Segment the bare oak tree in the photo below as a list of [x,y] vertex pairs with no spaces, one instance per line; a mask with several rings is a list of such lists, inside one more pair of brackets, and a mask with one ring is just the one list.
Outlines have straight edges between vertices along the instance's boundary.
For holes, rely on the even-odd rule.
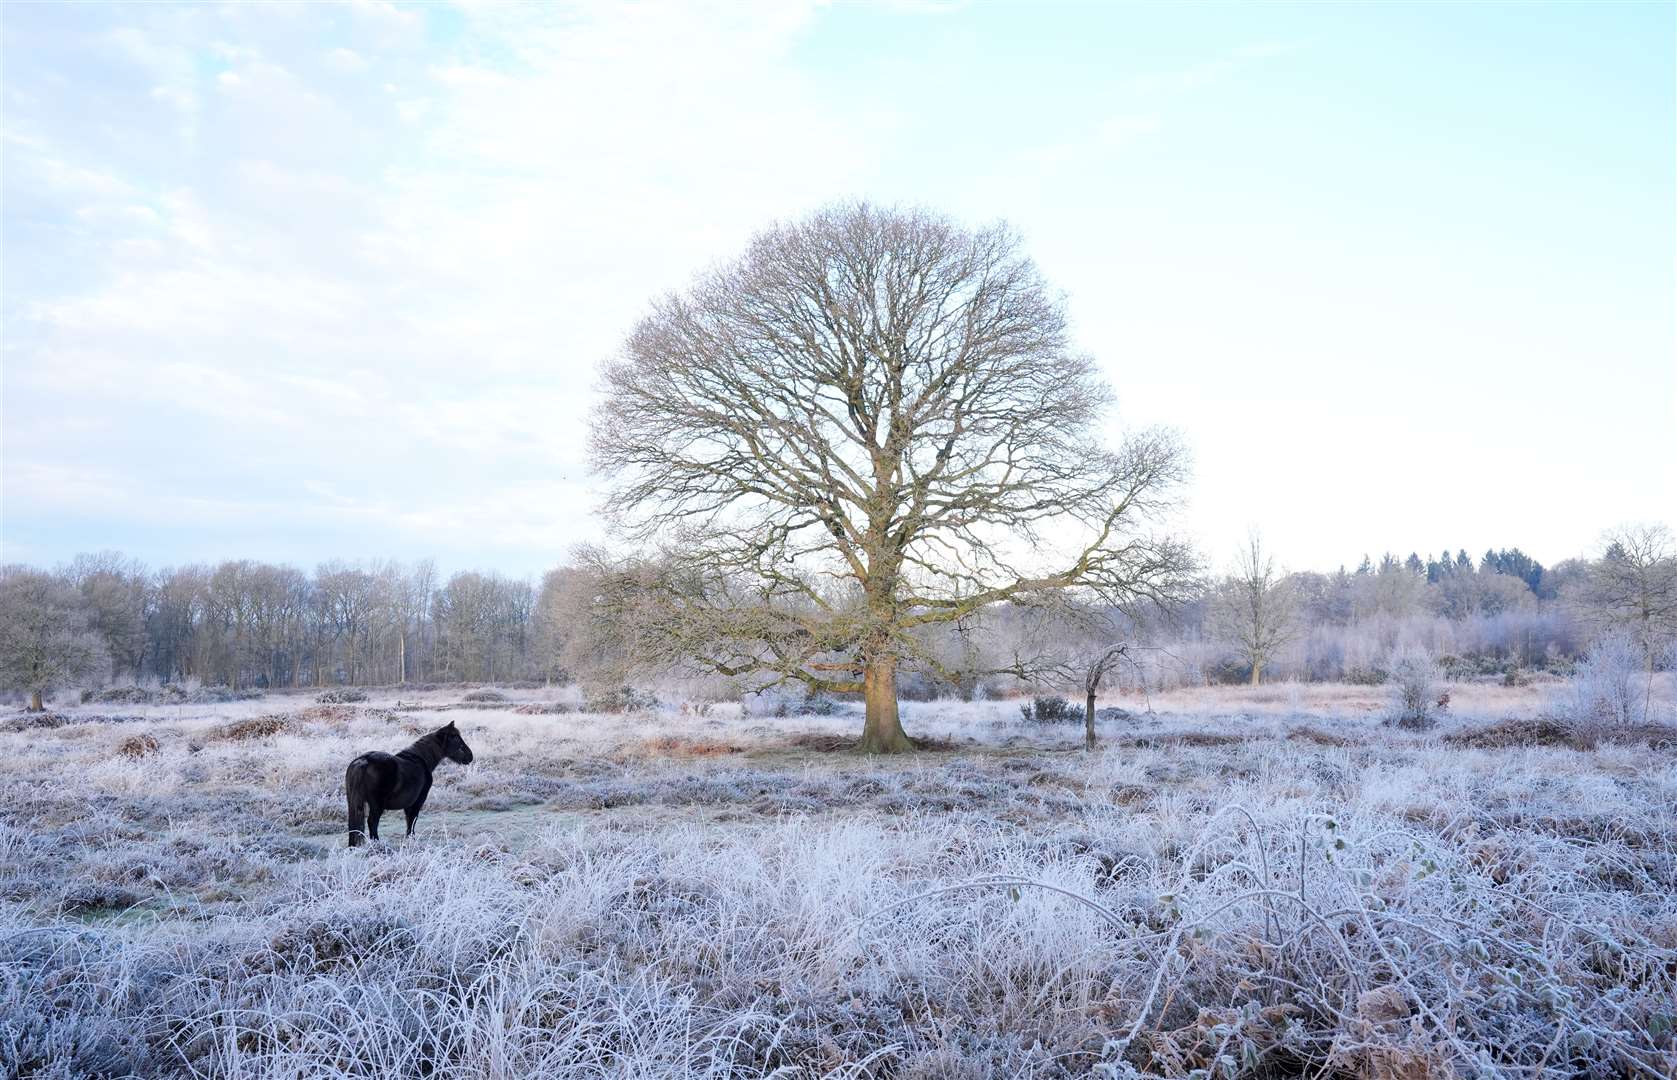
[[1250,685],[1259,685],[1263,668],[1297,632],[1296,601],[1285,575],[1277,569],[1273,557],[1264,549],[1261,536],[1254,530],[1249,536],[1247,544],[1237,553],[1234,573],[1221,581],[1212,597],[1213,625],[1218,633],[1235,645],[1242,659],[1250,664]]
[[741,259],[703,275],[689,291],[658,300],[604,373],[605,397],[592,424],[592,462],[614,485],[606,509],[633,540],[662,544],[661,558],[635,572],[636,605],[655,610],[641,641],[657,661],[682,654],[714,673],[801,681],[812,691],[863,693],[866,715],[861,747],[872,753],[912,749],[899,721],[895,687],[899,666],[913,663],[952,678],[918,636],[927,627],[966,619],[986,605],[1082,586],[1114,603],[1173,596],[1183,588],[1191,560],[1183,544],[1147,532],[1184,474],[1184,458],[1174,437],[1158,431],[1133,435],[1115,452],[1102,445],[1099,428],[1110,395],[1092,359],[1072,349],[1065,311],[1005,225],[967,231],[935,215],[856,203],[836,206],[759,234]]

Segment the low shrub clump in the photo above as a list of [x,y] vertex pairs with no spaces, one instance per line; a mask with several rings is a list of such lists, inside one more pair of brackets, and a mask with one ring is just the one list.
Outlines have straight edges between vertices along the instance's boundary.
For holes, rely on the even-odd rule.
[[1449,681],[1461,681],[1472,676],[1476,672],[1472,661],[1453,654],[1444,654],[1437,657],[1437,662],[1444,678]]
[[134,685],[108,687],[97,690],[84,690],[79,697],[82,704],[124,704],[133,705],[156,704],[218,704],[264,698],[263,690],[248,688],[235,690],[224,686],[184,686],[179,684],[165,683],[155,689]]
[[290,728],[289,718],[282,716],[265,716],[230,722],[217,729],[212,733],[214,737],[228,741],[244,741],[271,737]]
[[1027,722],[1046,724],[1080,722],[1084,716],[1066,698],[1058,696],[1036,697],[1030,702],[1021,706],[1022,717]]
[[1396,710],[1390,721],[1395,726],[1408,730],[1426,730],[1436,725],[1438,715],[1448,707],[1449,694],[1439,692],[1444,673],[1429,654],[1420,649],[1407,649],[1395,654],[1390,665],[1390,673],[1396,689]]
[[525,715],[560,715],[576,712],[575,707],[564,703],[530,703],[517,706],[511,710],[514,714]]
[[84,882],[72,887],[61,899],[61,908],[65,913],[85,915],[96,912],[110,910],[123,910],[133,907],[142,901],[142,895],[132,889],[108,883]]
[[793,736],[787,743],[792,747],[824,753],[832,753],[854,749],[858,745],[855,737],[835,734],[805,733]]
[[1204,674],[1207,681],[1217,685],[1247,685],[1251,683],[1252,669],[1251,664],[1232,657],[1226,657],[1205,668]]
[[1292,729],[1287,736],[1290,740],[1298,740],[1313,743],[1319,746],[1332,747],[1343,747],[1351,745],[1351,741],[1347,739],[1308,725]]
[[346,687],[326,691],[317,696],[316,701],[323,704],[350,704],[366,702],[369,698],[366,692],[357,688]]
[[145,757],[158,752],[160,748],[157,739],[149,734],[142,733],[127,737],[118,746],[118,752],[121,756],[133,759]]
[[1564,713],[1579,732],[1595,732],[1610,728],[1631,726],[1645,721],[1648,701],[1641,651],[1630,636],[1622,632],[1604,634],[1594,645],[1569,684],[1562,703]]
[[[356,711],[353,707],[344,705],[329,705],[315,704],[305,708],[298,714],[298,718],[305,721],[322,722],[338,725],[346,723],[356,715]],[[395,715],[384,710],[367,710],[367,715],[381,715],[388,720]]]
[[1452,733],[1444,737],[1444,742],[1451,745],[1478,749],[1500,749],[1512,747],[1545,746],[1576,746],[1587,749],[1589,744],[1580,741],[1572,725],[1564,720],[1551,717],[1511,718],[1491,724]]
[[800,716],[830,716],[842,711],[842,705],[830,696],[818,693],[807,695],[795,703],[783,699],[778,701],[774,713],[775,717]]
[[154,699],[154,695],[145,688],[138,686],[117,686],[95,691],[84,692],[82,696],[83,703],[108,704],[150,704]]
[[189,704],[214,704],[263,699],[263,690],[252,688],[235,689],[224,686],[183,687],[175,684],[166,684],[159,689],[156,700],[161,703],[173,700]]
[[499,691],[488,689],[480,689],[468,692],[463,697],[463,701],[471,703],[502,703],[508,701],[507,696]]
[[15,732],[62,727],[72,722],[73,718],[64,714],[52,712],[41,712],[39,713],[24,713],[6,720],[0,724],[0,730]]
[[[822,692],[806,692],[795,688],[791,690],[781,687],[769,687],[748,692],[741,699],[742,714],[775,719],[800,716],[831,716],[844,712],[845,706],[841,700]],[[714,702],[684,702],[680,709],[685,714],[703,716],[708,714]],[[900,700],[907,701],[912,699],[900,696]]]
[[588,699],[583,711],[596,713],[613,714],[629,712],[650,711],[657,708],[659,703],[655,695],[625,685],[596,695]]
[[743,747],[719,741],[690,739],[677,736],[661,736],[647,741],[643,744],[646,752],[659,755],[681,757],[709,757],[743,753]]

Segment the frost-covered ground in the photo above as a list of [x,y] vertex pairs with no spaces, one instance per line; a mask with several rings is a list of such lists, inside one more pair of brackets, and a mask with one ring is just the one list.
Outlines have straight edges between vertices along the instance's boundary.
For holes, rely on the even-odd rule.
[[[461,707],[458,688],[328,708],[300,695],[218,705],[76,706],[51,728],[0,716],[0,1076],[807,1077],[1178,1076],[1673,1076],[1677,1066],[1677,749],[1658,731],[1590,746],[1539,724],[1551,688],[1453,687],[1451,720],[1425,735],[1382,727],[1383,688],[1284,687],[1190,691],[1110,702],[1143,715],[1102,724],[1103,750],[1083,754],[1080,728],[1024,725],[1013,702],[906,704],[905,725],[937,748],[902,760],[870,760],[838,749],[860,728],[858,716],[762,718],[733,707],[612,716]],[[458,722],[478,756],[470,768],[444,763],[414,839],[388,814],[381,847],[346,851],[342,772],[356,751],[397,747],[449,719]],[[516,704],[567,703],[564,691],[506,691]],[[1447,737],[1514,717],[1472,748]]]

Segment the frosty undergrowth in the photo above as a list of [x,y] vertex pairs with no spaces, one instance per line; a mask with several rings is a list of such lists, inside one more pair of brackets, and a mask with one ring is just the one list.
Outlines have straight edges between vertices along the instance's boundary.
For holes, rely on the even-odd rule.
[[[1280,707],[1243,701],[1110,725],[1095,756],[1067,749],[1077,736],[1022,724],[1007,703],[910,707],[908,723],[958,749],[887,762],[811,750],[854,726],[852,717],[526,715],[455,710],[482,764],[442,768],[416,840],[353,853],[342,850],[341,765],[358,748],[400,744],[437,715],[268,701],[289,719],[262,736],[252,708],[0,734],[0,1069],[31,1076],[895,1076],[1269,1075],[1415,1076],[1671,1075],[1677,973],[1677,756],[1648,746],[1459,748],[1295,695]],[[136,758],[116,752],[139,724],[159,747]]]

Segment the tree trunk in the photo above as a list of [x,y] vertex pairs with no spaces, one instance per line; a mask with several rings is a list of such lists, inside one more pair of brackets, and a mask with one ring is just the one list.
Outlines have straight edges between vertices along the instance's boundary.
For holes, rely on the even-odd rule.
[[1096,691],[1092,689],[1087,692],[1085,715],[1085,749],[1091,751],[1095,748],[1097,743],[1095,722],[1096,718]]
[[42,691],[37,689],[30,692],[30,702],[28,711],[35,712],[40,712],[44,711],[44,706],[42,698]]
[[900,753],[915,750],[915,745],[901,728],[895,688],[896,672],[896,659],[870,660],[865,664],[864,675],[865,727],[859,748],[865,753]]
[[1651,704],[1652,684],[1654,680],[1655,669],[1654,651],[1651,642],[1645,650],[1646,656],[1646,667],[1647,675],[1643,716],[1643,721],[1648,722],[1652,721]]
[[407,676],[405,649],[405,641],[406,635],[405,628],[399,633],[398,642],[398,683],[405,685]]
[[1259,686],[1260,680],[1262,665],[1262,660],[1253,662],[1250,680],[1250,686]]

